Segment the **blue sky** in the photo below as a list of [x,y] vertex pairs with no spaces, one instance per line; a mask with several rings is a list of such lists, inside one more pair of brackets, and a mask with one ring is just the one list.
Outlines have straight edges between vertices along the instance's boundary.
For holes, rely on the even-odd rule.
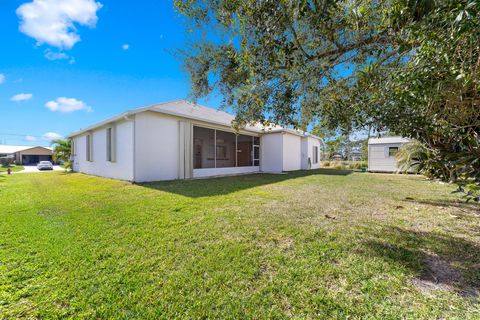
[[[172,54],[173,50],[184,47],[191,38],[187,33],[183,19],[174,9],[172,0],[144,0],[137,2],[122,0],[33,0],[29,1],[1,0],[0,5],[0,27],[2,38],[0,49],[0,143],[27,145],[49,145],[48,140],[56,134],[62,136],[129,109],[148,104],[189,97],[189,81],[182,69],[180,60]],[[217,96],[202,102],[212,107],[218,107],[220,103]]]

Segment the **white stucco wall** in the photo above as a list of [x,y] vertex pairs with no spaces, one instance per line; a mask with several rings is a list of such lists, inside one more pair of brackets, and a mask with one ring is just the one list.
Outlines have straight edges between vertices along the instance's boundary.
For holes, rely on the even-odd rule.
[[193,178],[213,177],[215,176],[234,175],[252,173],[259,172],[259,166],[252,166],[250,167],[232,167],[216,168],[194,169],[193,172]]
[[[320,168],[320,159],[321,147],[321,143],[319,139],[308,136],[306,137],[302,137],[301,150],[302,157],[301,161],[301,166],[302,170],[312,169],[316,169]],[[318,161],[317,163],[313,163],[313,148],[314,146],[318,147]],[[311,161],[311,166],[309,169],[308,161],[309,157]]]
[[390,157],[389,154],[389,147],[397,147],[399,148],[403,145],[400,143],[391,143],[389,144],[373,144],[368,146],[368,165],[369,171],[388,172],[393,172],[397,170],[397,162],[394,156]]
[[116,179],[125,180],[133,180],[133,128],[134,126],[132,121],[120,121],[115,124],[116,140],[116,162],[111,162],[106,160],[107,153],[106,146],[106,130],[107,126],[93,130],[90,134],[92,135],[92,161],[86,161],[86,139],[87,133],[73,138],[74,146],[74,153],[73,170],[79,172]]
[[[106,130],[111,124],[89,131],[92,136],[92,161],[86,161],[86,133],[73,137],[75,151],[73,169],[77,171],[89,174],[117,179],[141,182],[171,180],[182,178],[195,178],[256,172],[280,172],[307,169],[307,161],[308,157],[312,158],[313,145],[318,145],[320,151],[320,141],[310,137],[302,137],[294,134],[282,132],[264,134],[260,136],[260,167],[229,167],[205,169],[192,169],[193,143],[193,135],[191,129],[195,126],[203,126],[225,131],[231,131],[228,127],[219,127],[206,123],[191,121],[178,117],[151,111],[147,111],[130,116],[129,120],[123,119],[115,123],[116,158],[114,162],[107,161],[106,138]],[[312,164],[312,169],[320,166]]]
[[135,122],[135,181],[140,182],[168,180],[178,179],[179,171],[179,118],[172,117],[153,112],[144,112],[136,115]]
[[283,133],[268,133],[260,137],[260,150],[261,154],[260,165],[260,171],[267,172],[278,173],[283,171]]
[[299,170],[302,168],[302,164],[301,143],[302,137],[293,134],[285,133],[283,135],[283,171],[290,171]]

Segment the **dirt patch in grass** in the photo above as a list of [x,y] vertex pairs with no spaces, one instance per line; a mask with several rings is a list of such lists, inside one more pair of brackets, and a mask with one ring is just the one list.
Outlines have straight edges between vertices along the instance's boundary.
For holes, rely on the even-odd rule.
[[442,259],[436,254],[425,252],[425,256],[424,260],[425,266],[425,272],[419,277],[414,278],[411,280],[413,285],[424,294],[431,295],[434,290],[449,291],[456,291],[464,297],[478,297],[479,293],[478,288],[475,288],[466,284],[460,272],[452,267],[448,262]]

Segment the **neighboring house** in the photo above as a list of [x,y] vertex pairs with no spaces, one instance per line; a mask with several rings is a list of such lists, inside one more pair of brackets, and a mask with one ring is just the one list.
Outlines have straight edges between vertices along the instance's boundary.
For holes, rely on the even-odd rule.
[[368,142],[368,170],[371,172],[393,172],[397,171],[397,162],[395,156],[401,146],[411,140],[401,137],[384,137],[382,138],[370,138]]
[[350,156],[350,160],[353,161],[361,161],[363,160],[362,151],[358,149],[355,149],[351,151]]
[[331,157],[332,160],[336,161],[340,161],[344,160],[344,159],[343,155],[342,155],[338,153],[334,153]]
[[52,161],[53,152],[52,148],[39,146],[24,146],[4,145],[0,145],[0,157],[9,156],[15,157],[15,163],[18,165],[32,165],[36,164],[41,161]]
[[72,134],[68,137],[72,140],[73,156],[73,171],[117,179],[141,182],[196,178],[260,172],[278,172],[315,168],[320,168],[320,139],[310,134],[276,126],[265,130],[259,125],[245,127],[237,136],[231,126],[234,115],[182,100],[148,106],[132,110]]

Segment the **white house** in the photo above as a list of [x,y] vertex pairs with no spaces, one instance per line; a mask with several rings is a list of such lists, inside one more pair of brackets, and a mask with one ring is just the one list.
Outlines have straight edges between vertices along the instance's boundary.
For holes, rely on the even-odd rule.
[[401,146],[410,141],[411,140],[401,137],[383,137],[381,138],[370,138],[368,142],[368,170],[371,172],[394,172],[398,169],[396,160],[395,156]]
[[183,100],[178,100],[135,109],[74,133],[69,136],[72,141],[74,171],[111,178],[139,182],[196,178],[262,172],[278,173],[295,170],[319,168],[321,139],[308,133],[280,127],[265,129],[261,126],[248,126],[236,134],[230,125],[234,117],[230,114]]

